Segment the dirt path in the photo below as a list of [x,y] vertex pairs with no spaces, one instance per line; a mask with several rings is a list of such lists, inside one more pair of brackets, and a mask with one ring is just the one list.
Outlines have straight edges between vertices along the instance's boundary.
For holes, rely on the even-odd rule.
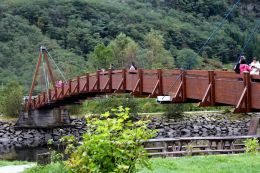
[[30,168],[36,165],[34,164],[29,164],[27,165],[18,165],[8,166],[0,167],[0,173],[22,173],[25,169]]

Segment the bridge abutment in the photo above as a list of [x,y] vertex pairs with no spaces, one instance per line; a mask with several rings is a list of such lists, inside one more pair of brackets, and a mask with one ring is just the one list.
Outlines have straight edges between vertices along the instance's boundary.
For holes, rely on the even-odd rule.
[[39,109],[31,110],[27,113],[23,113],[19,118],[16,124],[18,127],[37,128],[49,128],[67,125],[71,124],[70,123],[70,118],[68,110],[67,111],[66,107],[58,107],[60,108],[46,109]]

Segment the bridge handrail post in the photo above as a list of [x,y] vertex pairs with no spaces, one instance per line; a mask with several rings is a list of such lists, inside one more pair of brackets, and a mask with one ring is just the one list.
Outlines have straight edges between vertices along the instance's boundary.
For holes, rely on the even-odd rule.
[[213,106],[215,105],[215,72],[212,70],[210,70],[209,73],[209,84],[211,84],[210,99],[210,105]]
[[98,70],[97,69],[96,74],[97,85],[96,85],[98,93],[100,90],[100,70]]
[[139,94],[142,95],[143,93],[143,69],[138,69],[138,76],[140,81],[139,86]]
[[80,92],[80,76],[77,76],[77,94],[81,93]]
[[89,73],[86,73],[86,92],[89,92]]
[[251,77],[249,72],[244,72],[243,75],[244,84],[247,89],[246,95],[246,99],[245,101],[246,103],[245,102],[246,107],[246,111],[249,112],[250,112],[252,107],[251,100]]
[[163,77],[162,73],[163,73],[162,69],[157,69],[158,78],[159,84],[158,88],[159,87],[158,91],[158,95],[163,95]]
[[68,82],[69,89],[68,87],[68,95],[71,95],[72,89],[72,83],[70,79]]
[[127,85],[126,80],[126,69],[122,69],[122,73],[123,83],[123,90],[122,88],[123,92],[126,92]]
[[183,70],[180,72],[182,73],[181,76],[181,80],[183,85],[182,86],[182,102],[185,102],[186,100],[186,94],[187,96],[186,91],[186,72],[187,71]]
[[55,85],[54,88],[55,94],[54,95],[56,101],[58,96],[57,91],[57,87]]
[[63,98],[64,96],[64,86],[65,88],[64,83],[61,87],[61,92],[60,97]]
[[109,87],[108,92],[110,92],[111,94],[112,90],[112,69],[109,69],[108,71],[109,83]]

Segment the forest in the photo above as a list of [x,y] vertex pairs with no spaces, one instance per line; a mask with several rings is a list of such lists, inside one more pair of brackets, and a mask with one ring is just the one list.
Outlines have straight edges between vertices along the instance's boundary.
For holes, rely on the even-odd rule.
[[[17,81],[28,91],[32,78],[41,44],[46,46],[53,58],[68,79],[84,72],[93,72],[100,68],[108,68],[110,63],[113,63],[116,69],[129,68],[131,62],[135,62],[138,68],[159,68],[170,69],[174,68],[193,69],[221,69],[235,63],[240,53],[244,54],[250,60],[255,56],[260,58],[260,34],[258,28],[246,46],[245,44],[250,37],[251,31],[259,24],[260,10],[260,0],[244,0],[237,4],[235,0],[108,0],[1,0],[0,7],[0,84],[4,85],[11,80]],[[219,25],[233,5],[234,9],[220,28],[209,41],[207,45],[203,46],[211,34]],[[56,68],[55,74],[59,77]]]

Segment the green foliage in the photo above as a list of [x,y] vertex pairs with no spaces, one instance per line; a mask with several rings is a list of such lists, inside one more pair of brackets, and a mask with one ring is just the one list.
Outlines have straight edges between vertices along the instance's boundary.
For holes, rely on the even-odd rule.
[[129,118],[129,108],[120,107],[117,109],[113,109],[112,111],[114,115],[112,117],[109,111],[97,117],[91,116],[87,117],[87,123],[89,127],[87,131],[83,136],[83,140],[82,143],[70,157],[66,164],[70,171],[74,173],[92,173],[96,172],[117,173],[132,173],[136,172],[136,164],[139,164],[143,166],[148,166],[148,158],[146,152],[142,146],[142,142],[154,136],[155,132],[147,128],[148,122],[141,120],[136,122],[132,122]]
[[54,150],[52,152],[51,150],[51,155],[50,160],[51,158],[51,163],[59,163],[63,164],[64,155],[63,154],[58,152]]
[[189,49],[183,49],[179,51],[177,55],[176,61],[178,69],[179,68],[180,68],[188,70],[198,68],[200,67],[202,62],[201,62],[200,58],[201,59],[193,50]]
[[44,166],[36,166],[25,170],[23,173],[69,173],[69,170],[65,167],[63,163],[59,162],[55,163],[54,163]]
[[145,35],[146,50],[145,48],[144,53],[144,54],[141,60],[140,60],[146,68],[167,68],[165,69],[173,68],[174,66],[173,58],[170,52],[166,50],[164,46],[165,42],[165,41],[162,34],[157,31],[153,30],[150,31],[150,32]]
[[112,63],[116,66],[115,67],[120,69],[129,67],[132,61],[136,61],[137,57],[137,53],[139,48],[139,45],[133,40],[129,37],[124,34],[120,33],[113,41],[112,40],[108,46],[113,52],[113,60],[110,62]]
[[63,137],[59,140],[62,146],[64,146],[65,150],[65,154],[69,155],[74,151],[75,151],[77,144],[78,146],[78,140],[74,137],[76,136],[65,136]]
[[18,83],[13,81],[14,82],[9,82],[4,88],[0,90],[0,113],[2,113],[7,116],[10,116],[15,117],[19,116],[20,111],[22,106],[23,90],[23,89]]
[[256,173],[260,168],[259,160],[260,158],[260,154],[253,155],[241,154],[237,154],[233,155],[232,154],[228,155],[223,155],[191,157],[184,157],[172,159],[173,158],[157,158],[151,159],[152,165],[153,170],[142,169],[139,173],[213,173],[211,172],[218,173]]
[[[98,68],[108,68],[109,63],[114,63],[116,68],[124,68],[129,67],[131,61],[135,61],[139,68],[172,68],[177,67],[188,68],[222,68],[222,63],[234,63],[243,46],[244,42],[248,39],[250,31],[257,22],[257,10],[260,6],[257,0],[249,1],[242,1],[238,8],[233,12],[221,29],[211,40],[200,55],[196,54],[220,20],[224,17],[230,6],[235,2],[233,1],[214,0],[216,1],[204,0],[195,1],[189,0],[161,0],[114,0],[107,2],[107,0],[61,0],[57,1],[49,0],[2,0],[0,6],[0,83],[5,83],[10,79],[17,81],[28,89],[31,81],[37,59],[38,50],[41,44],[47,46],[52,53],[55,60],[68,77],[73,77],[87,71],[92,72]],[[260,35],[258,31],[253,38],[244,52],[249,60],[254,56],[260,56]],[[254,9],[246,8],[254,3]],[[194,55],[199,58],[190,59]]]
[[245,140],[244,144],[245,142],[246,153],[258,153],[258,148],[260,147],[258,139],[254,138],[253,139],[249,139]]
[[126,107],[130,108],[130,115],[132,118],[136,116],[139,111],[139,108],[136,99],[132,98],[134,97],[127,94],[123,94],[125,95],[118,95],[106,96],[106,98],[98,99],[94,100],[89,100],[85,102],[83,107],[82,112],[87,112],[91,113],[98,114],[109,111],[110,112],[112,111],[110,110],[116,107],[123,106],[125,109]]
[[93,65],[94,69],[100,69],[109,67],[109,64],[112,63],[113,63],[114,58],[112,49],[109,47],[107,47],[103,44],[99,44],[93,49],[95,50],[91,53],[89,61]]
[[184,111],[186,110],[185,105],[181,104],[168,104],[170,105],[166,105],[166,110],[164,114],[165,117],[170,118],[181,118],[183,114]]

